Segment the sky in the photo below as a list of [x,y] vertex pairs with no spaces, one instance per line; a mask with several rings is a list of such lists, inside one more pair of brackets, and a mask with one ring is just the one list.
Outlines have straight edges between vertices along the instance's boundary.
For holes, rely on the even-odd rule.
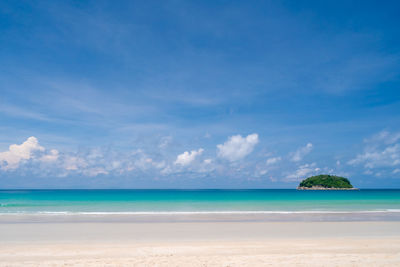
[[104,1],[4,1],[0,5],[0,188],[295,188],[302,179],[316,174],[332,174],[348,177],[353,185],[360,188],[400,188],[400,15],[400,3],[396,1]]

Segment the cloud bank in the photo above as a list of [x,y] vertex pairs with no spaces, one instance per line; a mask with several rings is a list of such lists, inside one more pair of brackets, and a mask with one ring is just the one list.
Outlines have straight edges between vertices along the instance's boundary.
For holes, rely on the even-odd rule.
[[[10,145],[8,149],[0,153],[0,176],[12,171],[12,176],[20,174],[25,175],[29,173],[33,177],[90,177],[103,176],[108,178],[123,176],[129,179],[136,177],[143,179],[175,179],[181,178],[190,179],[211,177],[216,178],[227,178],[254,179],[294,183],[308,176],[321,173],[345,174],[349,177],[358,173],[371,176],[392,178],[400,176],[400,139],[398,133],[382,132],[364,140],[364,149],[361,153],[340,159],[333,157],[331,162],[325,162],[301,163],[304,157],[312,151],[313,145],[309,143],[286,156],[278,155],[272,156],[265,146],[263,152],[250,158],[244,159],[252,153],[259,142],[258,134],[254,133],[246,136],[234,135],[227,138],[226,142],[217,145],[217,151],[213,154],[206,147],[185,151],[181,154],[174,152],[172,145],[160,148],[158,143],[154,142],[154,149],[127,148],[123,150],[113,147],[80,148],[74,151],[64,151],[42,146],[36,137],[32,136],[20,143]],[[203,157],[206,151],[209,152]]]

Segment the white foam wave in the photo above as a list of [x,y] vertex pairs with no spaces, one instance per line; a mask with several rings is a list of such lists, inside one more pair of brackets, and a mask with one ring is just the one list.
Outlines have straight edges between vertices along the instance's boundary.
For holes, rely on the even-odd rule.
[[25,212],[26,211],[7,213],[8,212],[0,213],[0,215],[214,215],[236,215],[267,214],[265,215],[272,214],[354,214],[377,213],[400,213],[400,209],[385,209],[383,210],[361,210],[353,211],[334,211],[318,210],[312,211],[308,210],[302,211],[146,211],[124,212],[96,212],[54,211]]

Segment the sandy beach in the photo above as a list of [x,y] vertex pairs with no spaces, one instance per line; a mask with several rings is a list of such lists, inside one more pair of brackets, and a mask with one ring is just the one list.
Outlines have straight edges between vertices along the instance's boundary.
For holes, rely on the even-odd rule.
[[308,1],[284,0],[238,1],[216,0],[207,1],[185,0],[160,1],[122,0],[0,0],[0,267],[254,267],[262,266],[293,267],[400,267],[400,1]]
[[311,221],[304,222],[296,221],[271,222],[267,221],[227,221],[209,222],[205,221],[179,222],[153,220],[153,222],[104,222],[85,220],[81,217],[75,222],[57,222],[47,219],[32,222],[18,218],[13,221],[9,218],[0,220],[0,266],[396,266],[400,265],[400,222],[396,221],[321,222]]

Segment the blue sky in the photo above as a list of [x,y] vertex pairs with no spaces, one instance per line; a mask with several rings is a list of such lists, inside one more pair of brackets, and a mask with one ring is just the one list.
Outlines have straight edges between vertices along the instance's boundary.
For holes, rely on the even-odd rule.
[[400,5],[394,1],[247,1],[0,1],[0,187],[5,188],[293,188],[305,177],[323,172],[346,176],[359,188],[377,187],[400,188],[400,16]]

